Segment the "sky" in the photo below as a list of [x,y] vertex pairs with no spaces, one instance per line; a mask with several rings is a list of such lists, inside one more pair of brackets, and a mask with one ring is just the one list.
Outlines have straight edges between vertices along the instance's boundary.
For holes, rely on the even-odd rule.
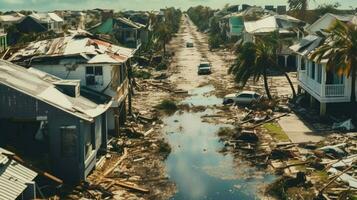
[[[274,5],[285,5],[288,0],[0,0],[0,11],[17,10],[34,10],[43,11],[60,10],[64,9],[69,10],[80,10],[98,8],[108,8],[116,10],[157,10],[161,8],[173,6],[178,7],[184,10],[192,6],[200,5],[204,5],[216,8],[222,8],[226,4],[240,4],[247,3],[251,5],[259,5],[263,6],[267,4]],[[341,8],[357,7],[357,0],[311,0],[310,7],[315,7],[319,4],[339,2],[342,6]]]

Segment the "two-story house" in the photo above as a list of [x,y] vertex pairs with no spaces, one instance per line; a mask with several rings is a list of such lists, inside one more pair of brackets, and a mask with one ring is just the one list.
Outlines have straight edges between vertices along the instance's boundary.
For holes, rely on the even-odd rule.
[[286,15],[274,15],[270,16],[264,17],[258,20],[246,21],[244,22],[243,41],[246,42],[255,42],[257,37],[266,36],[275,32],[279,32],[279,39],[282,45],[278,53],[278,61],[280,66],[287,67],[293,69],[297,69],[296,57],[293,53],[289,48],[292,44],[300,40],[303,36],[303,27],[305,26],[305,22],[302,21],[290,16]]
[[344,76],[340,76],[332,70],[326,70],[326,64],[328,60],[324,60],[320,63],[316,63],[310,56],[314,50],[316,50],[324,41],[325,30],[329,28],[336,20],[347,23],[353,22],[354,15],[336,15],[328,13],[326,14],[314,23],[307,27],[306,30],[309,34],[297,43],[289,48],[294,51],[298,58],[298,78],[299,88],[305,91],[310,97],[311,104],[318,103],[320,110],[320,115],[325,115],[329,107],[337,103],[343,103],[350,102],[351,93],[352,79],[343,75]]
[[119,134],[119,126],[124,123],[126,115],[126,102],[130,85],[127,71],[130,66],[130,59],[133,55],[135,50],[114,45],[96,38],[85,32],[77,32],[72,35],[64,37],[30,43],[27,47],[16,52],[9,60],[25,67],[33,67],[64,79],[75,79],[80,80],[80,84],[94,90],[113,97],[113,102],[109,110],[108,123],[109,130],[114,134]]
[[12,149],[23,158],[31,158],[32,163],[37,163],[36,167],[51,172],[65,181],[78,182],[86,179],[87,175],[94,169],[99,149],[102,147],[106,148],[107,138],[107,129],[106,127],[107,111],[111,104],[111,99],[87,89],[80,87],[79,80],[64,80],[33,68],[25,68],[0,59],[0,146]]

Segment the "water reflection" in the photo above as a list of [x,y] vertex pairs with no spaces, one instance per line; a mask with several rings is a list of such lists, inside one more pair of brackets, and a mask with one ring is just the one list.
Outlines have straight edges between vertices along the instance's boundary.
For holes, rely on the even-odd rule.
[[[167,168],[171,179],[176,183],[178,191],[172,199],[231,199],[256,199],[257,187],[257,183],[268,182],[272,180],[273,176],[261,174],[254,168],[243,162],[237,162],[233,161],[234,158],[230,155],[224,155],[218,152],[223,146],[216,133],[221,127],[229,127],[229,125],[219,124],[210,124],[202,121],[201,116],[214,113],[216,110],[209,109],[204,112],[198,113],[187,113],[189,112],[177,113],[163,120],[166,125],[165,129],[169,141],[172,147],[172,152],[167,160]],[[211,97],[204,95],[211,91],[211,85],[206,88],[201,88],[191,91],[195,96],[190,97],[183,102],[187,103],[204,102]]]

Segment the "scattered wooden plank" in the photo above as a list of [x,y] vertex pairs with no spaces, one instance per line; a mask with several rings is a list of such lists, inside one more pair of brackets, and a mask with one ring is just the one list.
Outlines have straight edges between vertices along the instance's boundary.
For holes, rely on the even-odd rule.
[[117,185],[118,185],[125,188],[133,190],[144,193],[149,193],[150,191],[148,189],[142,188],[138,186],[135,184],[127,182],[119,181],[114,181],[114,184]]
[[127,148],[124,148],[124,152],[120,159],[111,167],[108,169],[103,173],[103,177],[105,177],[109,175],[127,156],[128,155],[128,151]]
[[254,129],[255,128],[270,122],[285,116],[289,115],[289,113],[284,113],[286,114],[283,114],[279,116],[266,120],[260,123],[250,127],[246,127],[249,128]]

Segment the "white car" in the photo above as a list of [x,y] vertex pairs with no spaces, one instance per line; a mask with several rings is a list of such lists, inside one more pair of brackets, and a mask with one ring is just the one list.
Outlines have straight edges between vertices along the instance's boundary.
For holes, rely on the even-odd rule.
[[259,100],[262,96],[258,93],[251,91],[243,91],[239,93],[230,94],[226,95],[223,99],[223,104],[228,104],[232,103],[239,104],[250,104],[256,101],[260,101]]

